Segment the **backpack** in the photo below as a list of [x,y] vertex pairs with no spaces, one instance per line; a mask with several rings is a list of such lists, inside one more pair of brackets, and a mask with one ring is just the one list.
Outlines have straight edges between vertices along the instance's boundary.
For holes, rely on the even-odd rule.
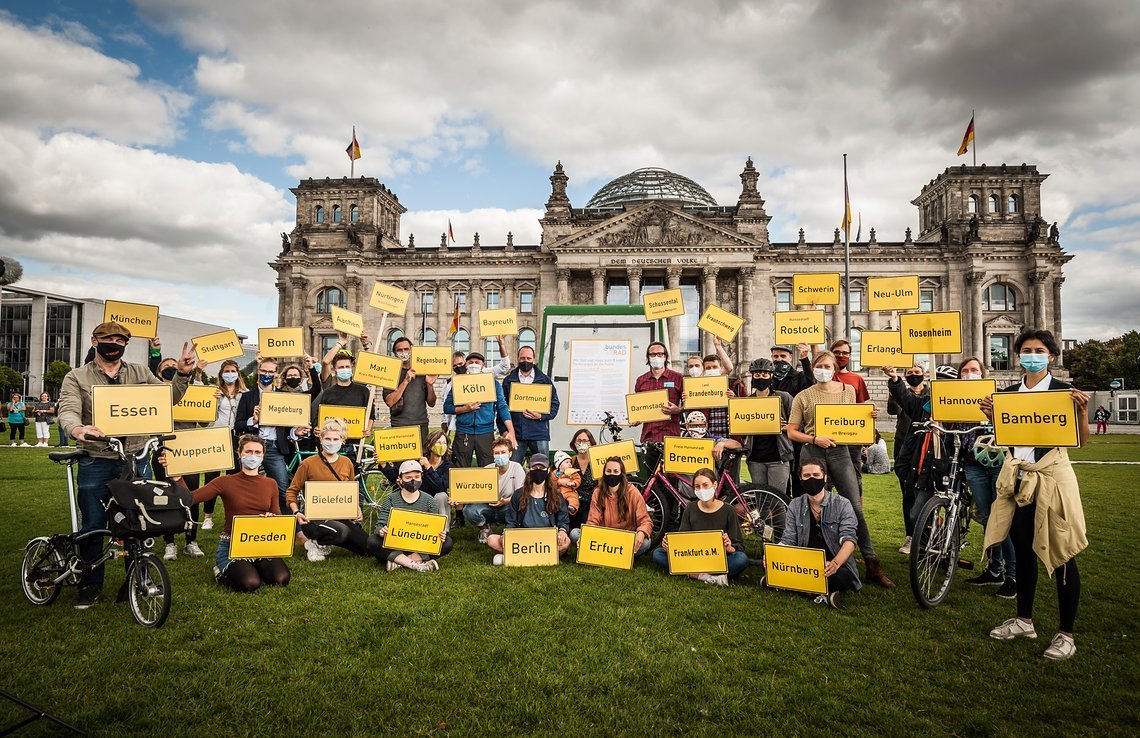
[[117,478],[109,482],[110,496],[107,503],[108,527],[115,538],[145,538],[171,533],[189,532],[194,524],[190,512],[193,498],[183,485],[144,479]]

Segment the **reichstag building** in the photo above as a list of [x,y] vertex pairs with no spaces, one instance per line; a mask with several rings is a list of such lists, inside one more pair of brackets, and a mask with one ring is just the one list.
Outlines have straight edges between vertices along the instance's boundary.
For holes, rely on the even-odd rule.
[[[279,324],[304,326],[312,348],[324,352],[335,338],[328,307],[338,305],[364,314],[366,326],[379,326],[380,314],[368,305],[372,283],[381,279],[413,293],[406,316],[389,318],[380,351],[402,334],[428,345],[453,343],[460,351],[480,350],[492,361],[498,352],[494,337],[480,335],[475,313],[484,308],[516,307],[521,333],[507,348],[538,342],[543,306],[555,304],[637,304],[645,293],[681,287],[687,315],[669,319],[670,353],[675,363],[690,354],[711,352],[711,338],[696,329],[697,318],[709,301],[749,319],[728,351],[737,359],[766,355],[773,336],[772,312],[790,309],[793,273],[843,271],[844,249],[838,228],[828,242],[807,241],[801,228],[798,241],[779,243],[769,241],[769,216],[758,188],[759,174],[749,158],[740,174],[741,190],[736,203],[722,205],[692,179],[658,168],[640,169],[612,180],[579,208],[567,196],[568,175],[560,162],[552,171],[539,244],[516,244],[510,232],[489,244],[476,233],[471,243],[450,243],[446,233],[432,243],[401,234],[400,217],[406,210],[395,193],[374,178],[305,180],[292,189],[297,204],[295,229],[282,237],[282,251],[271,265],[278,273]],[[982,357],[995,373],[1011,371],[1011,340],[1024,326],[1045,326],[1061,338],[1062,266],[1072,257],[1061,250],[1057,231],[1041,217],[1040,187],[1047,176],[1031,165],[952,166],[923,186],[911,204],[917,208],[917,234],[908,228],[902,241],[880,241],[872,228],[866,241],[851,246],[851,338],[857,349],[860,331],[898,329],[897,315],[866,310],[866,277],[920,275],[921,310],[963,310],[964,353]],[[843,306],[826,307],[829,337],[844,335]],[[461,311],[459,331],[449,338],[456,299]],[[927,357],[934,364],[952,357]]]

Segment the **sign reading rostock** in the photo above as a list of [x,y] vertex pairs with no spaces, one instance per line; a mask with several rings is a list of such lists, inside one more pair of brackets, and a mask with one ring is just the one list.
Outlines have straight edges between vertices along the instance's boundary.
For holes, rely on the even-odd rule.
[[442,548],[447,520],[446,516],[409,510],[404,508],[393,508],[390,513],[382,546],[389,550],[414,552],[438,556]]
[[775,338],[777,344],[793,345],[798,343],[821,344],[826,341],[824,326],[824,310],[805,310],[803,311],[779,311],[775,313]]
[[410,459],[418,459],[422,458],[420,430],[418,426],[409,426],[378,430],[374,433],[375,461],[380,462],[403,461]]
[[836,305],[840,303],[840,283],[841,275],[837,273],[812,274],[806,273],[793,275],[792,301],[794,305]]
[[262,427],[274,426],[295,427],[311,426],[311,399],[308,393],[272,392],[262,392],[259,406],[258,424]]
[[946,311],[944,312],[926,312],[904,313],[899,316],[901,337],[900,348],[905,354],[958,354],[962,352],[961,311]]
[[644,295],[642,301],[646,321],[650,321],[683,315],[685,310],[681,288],[675,288]]
[[280,327],[276,328],[258,328],[258,339],[259,351],[263,357],[274,357],[279,358],[301,356],[305,355],[303,336],[303,329],[299,327]]
[[167,434],[173,430],[172,404],[173,393],[171,385],[93,385],[92,390],[92,423],[107,436],[129,436]]
[[198,360],[204,363],[212,363],[230,359],[243,357],[244,353],[239,336],[233,328],[197,337],[192,339]]
[[130,330],[132,337],[151,339],[157,337],[157,327],[159,319],[159,306],[109,300],[105,304],[103,322],[115,322]]
[[721,530],[711,531],[672,532],[667,534],[668,547],[667,551],[670,575],[695,574],[701,573],[718,574],[727,573],[727,555]]
[[215,396],[218,390],[216,386],[210,385],[189,385],[180,401],[172,406],[172,417],[175,422],[213,423],[217,416],[217,400]]
[[984,423],[989,421],[980,408],[981,400],[994,394],[996,390],[996,382],[992,379],[956,380],[936,380],[930,382],[931,419],[941,423],[953,422],[972,423]]
[[870,445],[874,443],[874,419],[872,418],[873,404],[821,404],[816,405],[815,436],[822,438],[830,438],[838,445]]
[[1046,448],[1063,447],[1075,447],[1079,445],[1079,433],[1075,407],[1069,390],[1050,390],[1035,392],[1000,392],[993,394],[993,422],[996,442],[1003,446],[1040,447]]
[[815,594],[827,594],[827,579],[824,573],[825,563],[825,552],[821,549],[806,548],[776,544],[765,544],[764,549],[766,569],[766,584],[771,587]]
[[205,428],[174,432],[174,438],[164,443],[166,462],[166,473],[169,477],[208,472],[227,471],[233,468],[234,464],[231,430],[227,427]]
[[472,467],[468,468],[453,467],[448,474],[449,482],[448,495],[452,504],[492,503],[498,501],[498,471],[493,468]]
[[293,556],[296,519],[290,515],[265,516],[257,515],[235,515],[232,520],[229,557],[233,559],[286,558]]
[[359,491],[358,485],[355,481],[306,481],[304,489],[304,514],[311,520],[356,520],[360,514]]

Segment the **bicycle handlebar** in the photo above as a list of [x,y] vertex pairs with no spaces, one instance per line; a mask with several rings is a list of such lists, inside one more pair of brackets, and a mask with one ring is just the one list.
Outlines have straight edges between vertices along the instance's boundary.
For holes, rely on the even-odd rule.
[[931,428],[940,432],[952,435],[964,435],[975,431],[991,429],[992,425],[986,424],[978,425],[967,429],[957,430],[946,428],[935,421],[931,420],[925,421],[913,422],[911,427],[923,429]]

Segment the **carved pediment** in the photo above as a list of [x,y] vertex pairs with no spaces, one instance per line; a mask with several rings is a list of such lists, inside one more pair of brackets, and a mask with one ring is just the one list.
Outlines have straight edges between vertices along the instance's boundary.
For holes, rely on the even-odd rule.
[[1003,314],[984,322],[985,333],[1020,333],[1023,328],[1023,324],[1015,316]]
[[553,250],[575,247],[592,247],[609,250],[628,248],[663,247],[676,247],[685,248],[729,244],[758,248],[762,243],[741,234],[702,221],[682,211],[650,202],[597,225],[566,237],[553,245]]
[[333,324],[330,315],[322,315],[310,323],[309,327],[314,330],[333,330]]

